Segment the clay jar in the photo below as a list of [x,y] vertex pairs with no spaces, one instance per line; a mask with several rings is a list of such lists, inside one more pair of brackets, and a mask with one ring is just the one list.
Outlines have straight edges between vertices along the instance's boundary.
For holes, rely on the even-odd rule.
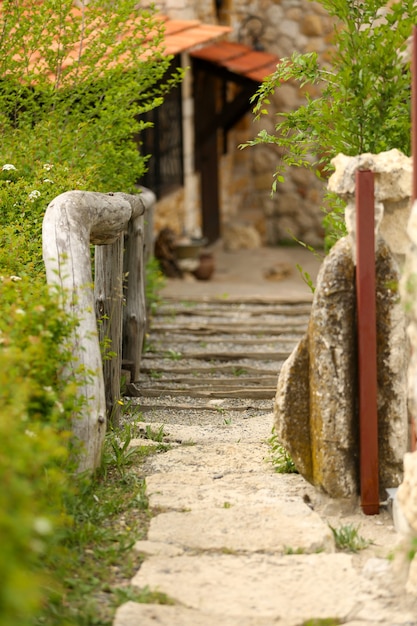
[[199,280],[209,280],[213,274],[215,268],[215,264],[214,259],[212,253],[205,252],[200,254],[199,261],[199,265],[193,273],[195,277]]

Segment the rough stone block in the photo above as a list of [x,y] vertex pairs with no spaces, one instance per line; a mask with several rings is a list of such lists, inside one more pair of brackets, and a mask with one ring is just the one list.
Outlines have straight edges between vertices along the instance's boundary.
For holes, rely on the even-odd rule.
[[[356,326],[355,270],[352,258],[352,242],[347,236],[335,245],[323,263],[319,273],[307,333],[284,365],[279,376],[274,408],[276,429],[279,439],[291,455],[299,471],[306,479],[332,497],[349,498],[359,493],[359,478],[358,473],[359,453],[358,378]],[[378,381],[379,478],[381,495],[384,499],[386,488],[398,486],[402,478],[402,460],[407,447],[408,432],[406,375],[408,362],[408,351],[405,316],[397,292],[399,276],[397,265],[386,243],[380,239],[376,254],[377,369]]]

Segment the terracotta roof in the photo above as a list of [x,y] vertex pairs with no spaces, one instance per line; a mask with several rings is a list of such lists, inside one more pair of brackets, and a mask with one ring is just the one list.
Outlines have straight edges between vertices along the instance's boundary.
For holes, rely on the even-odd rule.
[[[161,45],[163,53],[167,55],[175,55],[185,51],[193,50],[203,45],[210,44],[223,37],[232,31],[230,27],[210,24],[205,24],[198,20],[180,20],[170,19],[164,15],[160,15],[156,17],[164,23],[164,37]],[[65,59],[63,62],[63,67],[70,67],[78,58],[80,45],[76,42],[71,50],[67,50]],[[30,64],[33,68],[36,64],[41,72],[43,64],[40,52],[34,51],[31,56]],[[74,18],[81,20],[82,12],[76,5],[71,9],[71,13]],[[133,27],[132,31],[126,30],[123,36],[128,37],[133,33]],[[121,54],[118,61],[122,61],[127,54]],[[155,33],[150,32],[147,37],[149,41]],[[4,1],[0,0],[0,11]],[[132,27],[136,21],[136,17],[132,21]],[[57,45],[53,41],[52,46]],[[138,16],[137,20],[142,19]],[[88,44],[88,36],[86,42]]]
[[232,31],[230,27],[206,24],[196,20],[189,20],[185,21],[175,20],[165,20],[165,27],[164,47],[167,54],[177,54],[181,52],[188,51],[205,44],[211,43]]
[[212,64],[227,71],[243,76],[257,82],[262,82],[265,77],[274,72],[279,61],[279,57],[273,54],[256,50],[248,46],[242,44],[226,41],[220,41],[191,52],[192,57]]
[[[266,76],[274,71],[279,60],[275,55],[260,51],[254,50],[248,46],[223,40],[232,29],[226,26],[202,23],[198,20],[180,20],[170,19],[165,16],[158,16],[164,22],[165,34],[162,44],[165,54],[174,55],[187,51],[195,58],[208,62],[235,74],[241,75],[254,81],[261,82]],[[68,51],[63,66],[68,68],[78,57],[79,47],[76,43],[73,50]],[[31,60],[32,64],[40,61],[40,54],[33,53]],[[81,17],[81,12],[77,7],[73,7],[72,12],[75,17]],[[39,67],[42,72],[42,62]],[[148,33],[150,38],[153,33]],[[119,61],[124,57],[123,53]],[[3,0],[0,0],[1,7]],[[128,32],[124,36],[129,36]]]

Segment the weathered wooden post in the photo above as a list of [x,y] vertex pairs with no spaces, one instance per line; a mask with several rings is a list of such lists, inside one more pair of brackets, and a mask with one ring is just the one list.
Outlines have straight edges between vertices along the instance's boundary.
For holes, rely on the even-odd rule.
[[133,381],[138,379],[143,342],[146,324],[145,279],[145,254],[152,255],[152,232],[147,233],[147,221],[152,226],[152,217],[155,195],[148,189],[142,187],[137,195],[119,193],[113,194],[128,201],[132,210],[131,216],[125,230],[113,244],[95,246],[95,289],[96,313],[99,324],[99,339],[107,345],[112,358],[104,358],[103,365],[107,415],[113,426],[117,427],[120,415],[121,379],[122,360],[129,363]]
[[82,415],[73,417],[72,426],[74,435],[82,444],[78,459],[78,471],[93,470],[100,464],[103,441],[106,429],[106,406],[101,354],[97,330],[90,252],[90,242],[94,244],[108,244],[114,242],[125,229],[132,214],[131,204],[123,196],[81,191],[70,191],[58,196],[49,204],[43,220],[43,255],[48,283],[62,287],[65,308],[78,320],[79,324],[74,334],[73,358],[68,367],[79,383],[78,394],[85,399]]
[[127,231],[124,268],[126,289],[125,294],[126,300],[123,312],[123,359],[131,364],[131,382],[137,381],[139,373],[144,337],[147,321],[145,290],[145,275],[146,263],[149,259],[153,250],[152,241],[152,232],[153,222],[152,215],[155,196],[150,190],[142,188],[142,192],[137,197],[137,203],[133,209],[133,214]]
[[121,377],[122,357],[122,331],[123,319],[122,315],[123,297],[123,248],[124,238],[122,232],[113,244],[95,246],[95,274],[94,283],[95,309],[98,326],[99,339],[102,346],[103,370],[105,389],[107,418],[114,427],[118,426],[120,414]]
[[[138,373],[146,320],[144,254],[144,214],[148,212],[150,225],[155,197],[150,190],[142,189],[142,193],[135,196],[121,193],[109,194],[81,191],[71,191],[60,195],[49,204],[43,222],[43,255],[48,283],[62,288],[63,305],[79,322],[73,338],[73,357],[68,370],[78,380],[78,395],[84,399],[82,416],[74,416],[72,423],[74,435],[82,445],[78,460],[78,471],[94,470],[100,463],[107,418],[117,415],[117,401],[120,396],[120,384],[122,345],[123,293],[123,234],[128,228],[131,233],[130,244],[127,252],[128,278],[128,292],[126,296],[125,318],[126,322],[125,345]],[[96,310],[99,317],[104,317],[101,336],[110,338],[112,351],[117,355],[105,363],[104,374],[97,325]],[[96,285],[94,297],[90,250],[90,243],[97,245],[95,263]],[[150,247],[151,235],[148,231],[147,242]]]

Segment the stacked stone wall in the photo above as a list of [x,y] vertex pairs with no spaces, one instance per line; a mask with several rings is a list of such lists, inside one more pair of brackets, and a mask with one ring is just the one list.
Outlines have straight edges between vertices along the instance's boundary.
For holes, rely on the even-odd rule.
[[[280,160],[280,155],[277,147],[265,145],[240,150],[239,145],[254,137],[263,126],[273,132],[274,112],[293,110],[304,102],[303,95],[295,84],[288,83],[278,89],[272,100],[271,115],[263,118],[261,123],[255,122],[252,113],[248,113],[245,117],[228,135],[228,154],[223,156],[220,169],[221,179],[221,219],[223,224],[236,221],[251,225],[258,230],[266,244],[272,245],[296,238],[318,248],[323,244],[322,217],[322,200],[324,185],[311,173],[299,168],[291,168],[287,173],[285,182],[279,185],[277,192],[271,197],[273,174]],[[250,30],[261,26],[258,42],[264,50],[276,54],[279,58],[290,55],[295,51],[303,52],[317,51],[325,62],[331,42],[333,21],[318,3],[307,0],[223,0],[218,19],[214,1],[202,0],[161,0],[156,3],[161,12],[174,19],[198,19],[205,22],[227,24],[233,29],[228,39],[252,45]],[[262,22],[254,21],[249,30],[244,22],[251,15],[259,17]]]

